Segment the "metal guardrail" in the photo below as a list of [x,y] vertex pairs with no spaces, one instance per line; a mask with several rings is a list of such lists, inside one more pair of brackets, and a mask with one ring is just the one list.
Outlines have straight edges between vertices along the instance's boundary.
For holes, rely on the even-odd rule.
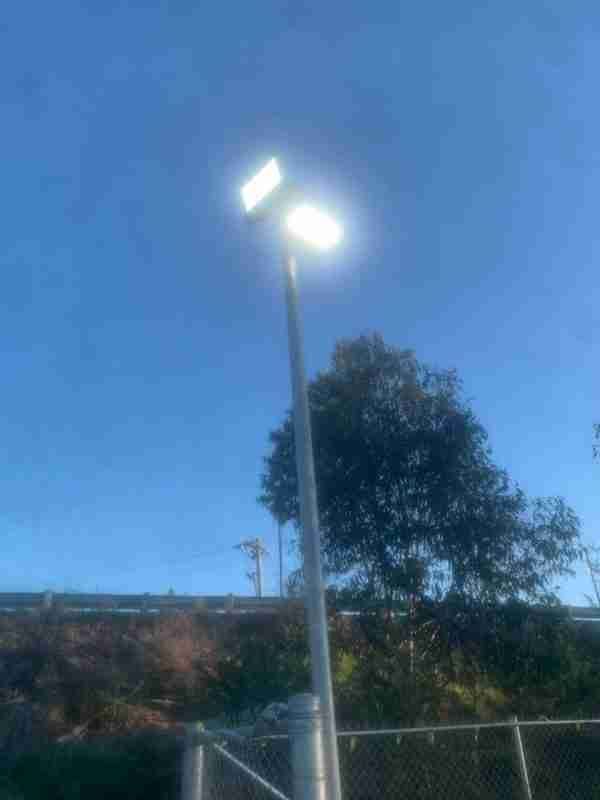
[[[302,600],[276,597],[255,597],[228,595],[208,595],[111,594],[91,593],[58,593],[47,591],[39,593],[0,593],[0,613],[37,611],[54,609],[63,612],[93,613],[98,612],[125,613],[154,613],[174,611],[203,612],[209,614],[279,613],[283,609],[302,606]],[[542,615],[559,615],[581,622],[600,622],[600,609],[574,606],[543,607],[531,608]],[[384,604],[379,602],[359,603],[334,603],[330,604],[336,613],[352,614],[384,608]],[[396,613],[402,615],[407,611],[406,604],[395,603]]]
[[71,612],[154,613],[166,611],[179,611],[217,613],[279,613],[283,607],[298,605],[298,601],[282,600],[276,597],[271,598],[237,597],[233,595],[213,596],[166,595],[146,594],[107,594],[42,592],[44,593],[0,593],[0,612],[22,612],[46,610],[52,609],[66,613]]

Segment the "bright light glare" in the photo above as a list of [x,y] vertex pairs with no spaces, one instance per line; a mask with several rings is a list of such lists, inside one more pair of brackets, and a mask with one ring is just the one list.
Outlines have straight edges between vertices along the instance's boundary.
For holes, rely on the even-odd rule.
[[295,235],[312,245],[324,250],[335,246],[340,240],[342,236],[342,229],[332,218],[312,206],[303,205],[294,209],[287,217],[287,228]]
[[253,211],[259,203],[260,203],[282,182],[282,176],[276,159],[273,158],[247,183],[243,187],[241,191],[244,207],[247,213]]

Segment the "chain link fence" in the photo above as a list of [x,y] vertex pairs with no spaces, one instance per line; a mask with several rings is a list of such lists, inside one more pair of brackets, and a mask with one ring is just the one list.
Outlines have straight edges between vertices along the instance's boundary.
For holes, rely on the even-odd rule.
[[[415,800],[578,800],[600,800],[600,720],[577,721],[519,722],[501,723],[367,731],[339,732],[339,756],[344,800],[390,800],[400,798]],[[327,797],[324,784],[311,786],[305,780],[299,784],[294,771],[307,762],[302,760],[303,749],[318,749],[320,739],[298,741],[291,726],[291,734],[252,739],[222,734],[205,736],[203,743],[204,758],[201,783],[189,788],[182,800],[322,800]]]
[[204,781],[204,791],[198,796],[205,800],[276,800],[292,800],[292,769],[290,753],[290,740],[287,736],[259,739],[248,739],[228,736],[214,739],[207,748]]
[[340,765],[345,800],[387,800],[392,798],[409,797],[413,800],[597,800],[600,796],[600,721],[576,722],[515,722],[485,725],[455,726],[376,732],[344,732],[339,735]]
[[542,798],[546,800],[570,799],[589,800],[600,798],[600,721],[584,723],[578,722],[540,725],[524,723],[520,724],[522,732],[533,799]]
[[379,733],[340,735],[340,762],[345,800],[388,800],[388,798],[409,797],[415,800],[431,800],[439,798],[446,800],[506,800],[519,797],[520,776],[510,728],[485,731],[462,730],[427,732]]

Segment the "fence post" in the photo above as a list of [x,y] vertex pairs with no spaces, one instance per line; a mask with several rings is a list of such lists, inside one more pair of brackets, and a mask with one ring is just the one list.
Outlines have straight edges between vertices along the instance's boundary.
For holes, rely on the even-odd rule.
[[323,747],[322,720],[319,698],[311,694],[301,694],[290,698],[288,705],[289,735],[291,740],[293,784],[293,800],[327,800],[327,779]]
[[206,739],[203,723],[191,723],[186,726],[186,734],[182,765],[181,784],[181,800],[202,800],[203,792],[203,779],[205,766],[204,761],[204,743]]
[[473,761],[478,771],[480,767],[480,752],[479,743],[480,729],[477,727],[474,734],[474,740]]
[[532,795],[528,771],[524,748],[517,716],[513,716],[511,720],[514,726],[513,729],[513,733],[519,764],[519,768],[523,789],[523,793],[525,800],[532,800]]

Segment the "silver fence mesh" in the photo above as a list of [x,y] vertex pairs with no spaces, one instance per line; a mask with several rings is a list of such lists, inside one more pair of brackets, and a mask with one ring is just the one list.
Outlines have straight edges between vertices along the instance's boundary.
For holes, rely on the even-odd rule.
[[533,799],[556,800],[600,800],[600,724],[574,724],[545,726],[534,726],[522,725],[521,730]]
[[258,739],[246,739],[230,737],[214,740],[207,750],[205,766],[205,789],[203,800],[280,800],[290,800],[292,796],[292,778],[290,740],[285,736],[272,738]]
[[392,734],[349,735],[340,737],[340,766],[342,775],[344,798],[348,800],[387,800],[392,798],[409,797],[415,800],[476,800],[504,800],[521,797],[519,765],[513,741],[512,729],[507,728],[462,730]]
[[[525,776],[513,724],[481,725],[399,730],[343,732],[339,734],[339,756],[344,800],[395,800],[400,797],[415,800],[528,800],[527,783],[532,800],[600,800],[600,723],[533,724],[524,722],[519,725],[525,765]],[[229,738],[215,741],[207,750],[204,797],[208,800],[283,800],[292,798],[291,748],[288,737],[279,736],[257,739]]]

